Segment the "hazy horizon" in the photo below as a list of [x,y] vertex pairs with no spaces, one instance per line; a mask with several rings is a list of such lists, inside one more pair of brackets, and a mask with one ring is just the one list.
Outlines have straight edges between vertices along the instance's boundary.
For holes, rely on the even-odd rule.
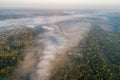
[[30,8],[35,9],[88,9],[86,8],[93,9],[119,9],[120,5],[120,1],[118,0],[101,0],[103,1],[97,0],[3,0],[5,1],[0,0],[0,9],[16,9],[18,8],[23,9],[27,8],[25,9],[32,9]]

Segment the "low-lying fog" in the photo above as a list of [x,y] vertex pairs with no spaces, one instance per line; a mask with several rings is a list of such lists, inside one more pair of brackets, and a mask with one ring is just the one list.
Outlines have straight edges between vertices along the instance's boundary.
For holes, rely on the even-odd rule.
[[[94,19],[98,21],[99,21],[96,17],[88,14],[73,14],[75,15],[57,16],[43,16],[30,18],[12,19],[11,19],[0,21],[0,31],[11,29],[14,29],[12,28],[23,26],[38,30],[39,31],[43,30],[43,34],[39,33],[37,37],[35,38],[35,42],[33,46],[32,46],[26,51],[25,52],[26,55],[23,62],[21,63],[16,71],[18,75],[19,78],[23,77],[22,78],[25,80],[48,80],[54,69],[53,68],[53,61],[55,61],[58,56],[59,58],[59,55],[65,54],[65,52],[71,49],[77,45],[87,34],[92,25],[92,23]],[[91,18],[92,20],[90,20]],[[101,19],[100,21],[101,22]]]

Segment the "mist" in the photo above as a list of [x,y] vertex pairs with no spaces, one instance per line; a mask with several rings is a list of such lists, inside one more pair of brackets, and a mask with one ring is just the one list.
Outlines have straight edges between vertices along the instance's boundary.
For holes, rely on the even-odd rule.
[[[51,22],[48,21],[48,24],[41,25],[36,27],[34,25],[32,28],[35,29],[37,28],[37,30],[41,29],[45,31],[44,32],[37,34],[39,35],[35,38],[34,43],[28,50],[26,50],[24,54],[26,54],[24,60],[19,64],[17,70],[16,68],[15,74],[19,74],[16,76],[18,80],[20,79],[25,80],[49,80],[51,74],[54,69],[53,62],[61,55],[66,54],[66,52],[70,50],[74,47],[77,46],[80,41],[86,36],[89,31],[90,27],[91,29],[91,25],[90,23],[85,21],[81,21],[82,18],[80,18],[73,16],[75,17],[68,17],[64,19],[61,20],[59,19],[56,21],[53,20],[53,22],[49,21]],[[26,26],[29,27],[31,28],[32,27],[30,26]]]
[[[4,56],[1,56],[0,77],[4,79],[3,75],[5,74],[5,80],[14,80],[12,79],[19,80],[50,80],[54,74],[56,69],[63,71],[58,67],[64,67],[67,62],[65,60],[69,60],[69,64],[73,65],[66,55],[67,54],[74,58],[73,54],[75,53],[75,58],[77,56],[82,59],[77,60],[77,63],[81,63],[76,65],[75,65],[76,70],[82,69],[78,73],[78,78],[73,79],[108,79],[106,78],[112,79],[114,77],[119,76],[117,69],[110,70],[117,67],[117,65],[107,65],[107,58],[114,62],[118,59],[119,63],[119,57],[117,57],[119,52],[119,46],[115,50],[115,46],[119,43],[119,33],[118,29],[119,23],[120,4],[120,0],[0,0],[0,25],[1,41],[2,46],[0,46],[1,50],[0,53]],[[69,73],[66,69],[62,74],[64,79],[71,79],[67,74],[65,73]],[[8,34],[12,31],[20,31],[22,33],[18,34],[20,38],[13,32],[13,36]],[[70,66],[70,74],[71,72],[73,77],[77,71],[73,70],[73,72],[71,70],[74,66]],[[30,35],[25,31],[22,32],[23,28],[30,30]],[[14,55],[7,56],[7,57],[3,55],[4,53],[9,53]],[[31,40],[27,46],[28,36],[29,36]],[[24,45],[19,41],[21,40],[26,45],[24,50]],[[13,39],[17,39],[17,41],[12,42]],[[22,40],[22,37],[25,37],[26,39]],[[114,25],[118,27],[115,28],[113,27]],[[112,74],[116,71],[115,75]],[[31,33],[32,31],[37,33]],[[114,32],[115,29],[118,32]],[[83,42],[85,44],[79,44]],[[74,61],[76,59],[70,59]],[[75,52],[71,52],[75,50],[76,48]],[[83,60],[82,58],[87,58]],[[116,53],[116,55],[112,55]],[[88,72],[87,74],[87,70],[89,70]],[[2,75],[1,77],[1,73],[3,73]],[[104,78],[104,74],[106,74],[105,76]],[[23,49],[20,48],[23,47]],[[103,65],[103,67],[100,66]],[[97,69],[100,68],[100,72],[99,69]],[[101,56],[101,61],[100,59]],[[91,64],[96,64],[94,65]]]

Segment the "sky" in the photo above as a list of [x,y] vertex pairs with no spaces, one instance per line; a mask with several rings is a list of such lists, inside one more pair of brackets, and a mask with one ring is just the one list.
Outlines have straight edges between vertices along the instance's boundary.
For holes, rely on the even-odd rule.
[[112,9],[117,8],[119,9],[120,7],[120,0],[0,0],[0,8],[38,8],[43,9],[41,8],[45,9],[44,8],[48,9],[46,8],[50,9],[48,8],[53,9],[73,9],[88,8],[114,8]]

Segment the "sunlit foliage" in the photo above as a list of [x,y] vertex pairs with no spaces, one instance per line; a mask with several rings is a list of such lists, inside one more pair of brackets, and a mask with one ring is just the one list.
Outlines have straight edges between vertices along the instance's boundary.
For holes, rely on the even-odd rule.
[[17,64],[21,61],[22,61],[23,57],[23,53],[25,49],[26,49],[32,44],[33,40],[33,38],[37,35],[37,31],[23,27],[22,27],[19,29],[12,30],[1,32],[0,35],[0,79],[7,80],[3,78],[5,77],[5,78],[9,77],[12,72],[15,72],[13,71]]

